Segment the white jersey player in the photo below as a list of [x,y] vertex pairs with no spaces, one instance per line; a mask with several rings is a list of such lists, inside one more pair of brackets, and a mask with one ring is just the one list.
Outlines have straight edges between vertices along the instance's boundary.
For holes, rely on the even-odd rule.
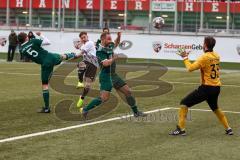
[[[78,74],[79,82],[78,80],[77,88],[79,88],[84,87],[83,92],[80,96],[79,100],[77,104],[77,107],[80,108],[83,104],[84,99],[91,87],[93,82],[94,82],[98,66],[99,66],[97,57],[96,56],[96,48],[94,42],[89,40],[88,37],[87,32],[81,32],[79,36],[80,37],[80,41],[78,42],[74,41],[74,44],[75,48],[80,49],[83,59],[82,61],[78,63]],[[84,81],[84,85],[83,83]]]

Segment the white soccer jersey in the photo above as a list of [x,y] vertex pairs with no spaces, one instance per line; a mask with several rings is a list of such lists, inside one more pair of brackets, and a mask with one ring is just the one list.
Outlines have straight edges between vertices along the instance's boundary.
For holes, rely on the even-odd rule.
[[86,61],[87,61],[93,64],[98,67],[98,61],[96,55],[96,49],[95,45],[93,41],[87,41],[86,43],[82,45],[80,49],[83,53],[83,60]]
[[83,51],[85,53],[90,54],[96,57],[96,49],[94,43],[95,42],[88,40],[90,41],[88,41],[84,44],[82,45],[80,49],[82,50],[80,51]]

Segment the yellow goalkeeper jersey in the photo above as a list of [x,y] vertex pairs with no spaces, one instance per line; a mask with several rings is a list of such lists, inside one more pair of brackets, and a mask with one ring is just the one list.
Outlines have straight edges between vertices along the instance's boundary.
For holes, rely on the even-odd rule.
[[200,69],[201,73],[201,82],[203,85],[216,86],[221,86],[220,75],[220,65],[219,67],[220,61],[220,57],[217,53],[213,52],[206,52],[201,56],[193,63],[191,63],[188,59],[184,60],[184,63],[189,72]]

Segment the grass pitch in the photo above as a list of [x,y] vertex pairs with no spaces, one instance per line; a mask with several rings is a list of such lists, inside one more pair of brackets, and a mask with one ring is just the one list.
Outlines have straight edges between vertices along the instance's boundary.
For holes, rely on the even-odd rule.
[[[10,142],[0,143],[0,158],[5,160],[24,159],[40,160],[44,159],[51,160],[59,159],[76,160],[94,160],[101,159],[112,160],[133,159],[146,160],[150,159],[180,160],[204,159],[213,160],[239,159],[240,140],[239,113],[225,113],[235,133],[234,137],[224,135],[224,130],[212,112],[196,111],[191,111],[189,120],[187,123],[187,137],[172,137],[167,134],[174,129],[177,122],[177,110],[171,109],[163,111],[153,113],[146,119],[137,119],[131,118],[108,122],[55,133],[18,140]],[[0,62],[0,108],[1,112],[0,121],[0,139],[2,139],[39,132],[76,125],[80,123],[79,121],[63,121],[53,113],[49,114],[37,114],[36,110],[43,105],[41,93],[40,68],[38,65],[30,63],[10,63]],[[169,107],[178,107],[181,99],[188,93],[197,87],[199,82],[199,72],[189,73],[181,69],[171,69],[159,79],[173,84],[173,90],[163,95],[151,97],[138,97],[137,102],[140,109],[146,111]],[[239,104],[240,72],[234,71],[228,71],[221,74],[223,84],[219,104],[223,110],[240,112]],[[129,107],[120,101],[117,108],[112,112],[96,120],[96,121],[130,113]],[[51,90],[51,107],[61,100],[67,98],[77,101],[78,96],[64,94]],[[65,83],[75,85],[77,80],[75,71],[66,79]],[[133,90],[151,90],[153,86],[149,85],[134,87]],[[146,72],[132,72],[127,75],[128,79],[147,73]],[[197,109],[209,109],[205,102],[193,107]],[[78,114],[73,104],[71,111]],[[93,87],[98,89],[98,80]],[[90,98],[85,101],[89,102]],[[112,92],[116,95],[116,91]]]

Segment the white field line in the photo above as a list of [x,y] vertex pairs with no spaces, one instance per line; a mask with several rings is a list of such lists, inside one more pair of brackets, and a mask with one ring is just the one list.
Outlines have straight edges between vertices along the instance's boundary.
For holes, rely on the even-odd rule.
[[[53,133],[61,132],[78,128],[81,128],[86,126],[90,126],[103,123],[119,120],[128,118],[134,116],[132,115],[129,115],[125,116],[121,116],[107,119],[93,122],[86,123],[72,126],[56,129],[46,131],[38,132],[30,134],[26,134],[26,135],[12,137],[4,139],[1,139],[0,142],[1,143],[9,142],[24,139],[34,137],[40,136]],[[161,111],[172,109],[167,107],[168,108],[164,108],[152,110],[144,112],[144,113],[148,114]]]
[[[206,109],[188,109],[192,111],[197,111],[208,112],[212,112],[212,110]],[[225,113],[231,113],[236,114],[240,114],[240,112],[234,111],[222,111]],[[170,109],[178,110],[180,108],[170,107]]]
[[[41,74],[26,73],[12,73],[4,72],[0,72],[0,74],[15,75],[19,75],[28,76],[26,75],[31,76],[38,76]],[[163,81],[173,84],[183,84],[190,85],[188,84],[193,85],[200,85],[200,83],[189,82],[185,82],[171,81],[167,81],[163,80]],[[240,85],[226,84],[221,86],[228,87],[240,87]],[[53,77],[64,77],[61,75],[53,75]],[[73,78],[77,78],[77,76],[68,76],[66,77]],[[152,81],[146,80],[149,82],[160,82],[158,81]],[[136,81],[147,81],[145,80],[133,80]]]

